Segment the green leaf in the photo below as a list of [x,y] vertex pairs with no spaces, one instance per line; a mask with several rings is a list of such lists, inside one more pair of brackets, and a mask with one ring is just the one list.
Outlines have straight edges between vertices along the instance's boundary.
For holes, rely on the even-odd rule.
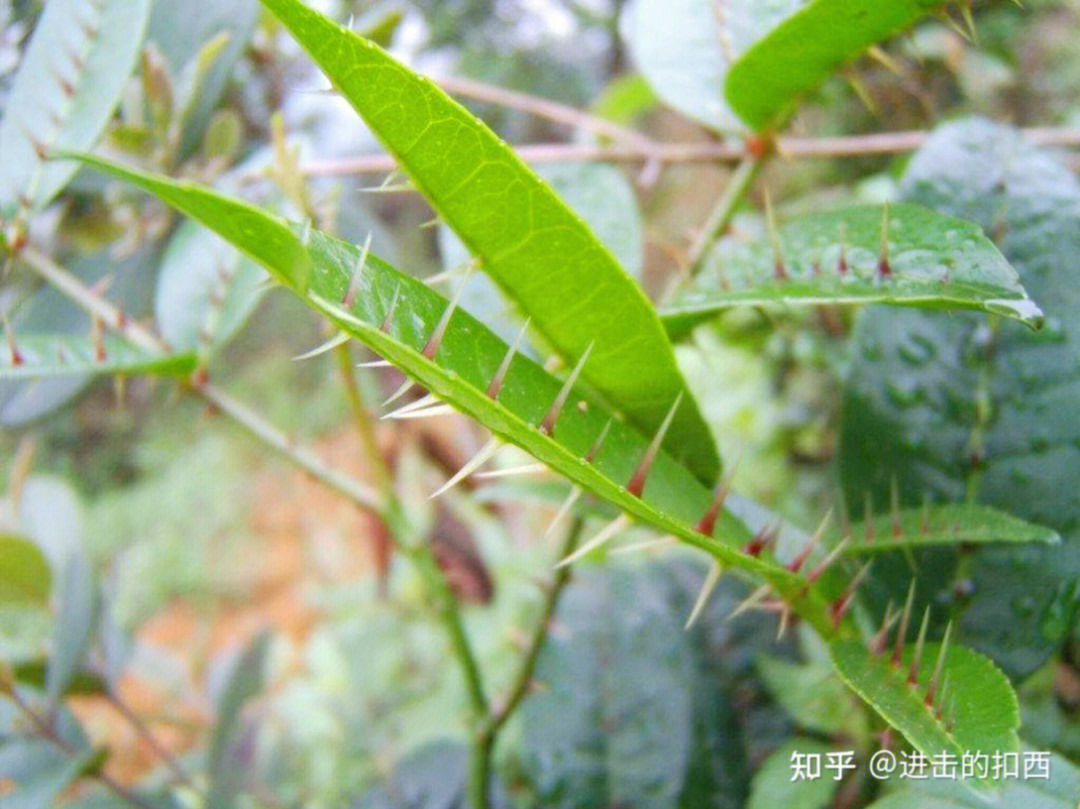
[[906,647],[899,665],[894,665],[889,653],[873,654],[861,643],[852,639],[829,643],[830,657],[840,676],[894,728],[898,730],[915,748],[931,756],[938,752],[959,755],[964,751],[1006,751],[1019,749],[1017,732],[1020,721],[1018,701],[1007,678],[990,660],[965,647],[950,646],[945,654],[943,671],[933,708],[925,703],[940,648],[940,644],[926,644],[914,684],[907,681],[914,650],[913,644]]
[[50,704],[55,705],[71,684],[83,667],[95,635],[100,614],[101,602],[100,594],[88,560],[83,552],[77,551],[69,556],[60,576],[58,588],[60,607],[54,630],[51,656],[46,679],[46,694]]
[[[871,575],[872,606],[880,617],[888,601],[902,604],[913,569],[918,572],[917,602],[950,606],[959,640],[989,655],[1014,677],[1029,675],[1062,643],[1074,621],[1080,577],[1080,424],[1075,417],[1080,399],[1080,293],[1071,267],[1080,251],[1080,183],[1050,152],[1030,146],[1017,131],[975,119],[943,126],[911,160],[903,187],[907,198],[974,221],[1000,236],[1002,251],[1016,268],[1025,287],[1046,309],[1046,325],[1038,334],[1015,324],[962,313],[948,316],[897,310],[868,311],[858,323],[843,405],[840,468],[847,501],[858,513],[868,492],[877,511],[887,510],[895,482],[901,506],[974,496],[979,502],[1061,532],[1062,544],[926,552],[881,556]],[[935,610],[942,622],[947,611]]]
[[761,766],[754,777],[747,809],[775,809],[780,806],[786,809],[823,809],[830,804],[839,784],[823,764],[821,778],[793,780],[792,754],[817,755],[824,762],[828,753],[835,749],[830,745],[814,738],[796,737],[775,750]]
[[903,787],[870,805],[869,809],[1014,809],[1019,806],[1028,809],[1076,809],[1077,797],[1080,793],[1080,771],[1064,757],[1054,754],[1050,758],[1050,778],[1009,778],[995,783],[995,789],[973,789],[962,781],[937,778],[906,782]]
[[841,734],[854,739],[864,739],[868,732],[865,714],[856,706],[851,693],[828,665],[795,663],[775,657],[763,656],[758,659],[758,669],[769,692],[799,726],[807,730],[833,736]]
[[978,545],[1035,543],[1042,544],[1059,544],[1061,536],[1054,530],[1033,524],[991,508],[977,504],[953,503],[921,509],[903,509],[892,515],[887,514],[852,524],[849,535],[853,540],[844,553],[851,555],[866,555],[891,552],[901,549],[914,549],[931,546],[954,545],[974,546]]
[[174,375],[187,375],[197,367],[194,353],[157,354],[138,348],[115,334],[105,334],[97,338],[64,334],[30,334],[15,338],[15,351],[0,352],[0,379],[21,380],[49,377],[75,376],[93,373],[128,374],[152,373]]
[[481,268],[530,316],[532,325],[571,366],[593,346],[581,377],[646,433],[657,429],[677,396],[684,396],[664,445],[708,484],[715,480],[719,467],[715,445],[675,363],[674,353],[653,307],[643,293],[580,218],[488,128],[429,81],[415,74],[370,42],[294,0],[263,0],[263,4],[281,19],[414,180],[431,204],[481,262]]
[[248,701],[259,694],[265,686],[266,660],[272,638],[268,632],[263,632],[253,638],[238,656],[217,701],[216,719],[209,746],[208,759],[211,781],[208,801],[209,805],[217,807],[230,806],[243,783],[244,771],[232,759],[232,749],[237,740],[244,737],[240,723],[241,710]]
[[[49,809],[54,806],[62,793],[82,776],[100,764],[102,752],[94,749],[86,749],[67,759],[42,749],[52,743],[27,740],[15,738],[0,747],[0,762],[6,764],[1,771],[8,775],[20,771],[25,777],[16,779],[17,788],[0,799],[4,809]],[[10,758],[19,760],[3,761]]]
[[159,272],[154,304],[155,314],[161,335],[174,351],[198,352],[203,358],[226,343],[241,327],[259,301],[265,273],[260,267],[219,237],[189,221],[179,226],[165,251]]
[[111,118],[140,52],[149,12],[149,0],[51,0],[45,6],[7,98],[4,118],[0,124],[0,212],[18,206],[24,198],[32,210],[42,209],[66,185],[78,167],[72,162],[42,162],[34,142],[47,149],[85,150],[95,143]]
[[[573,388],[550,436],[539,428],[564,384],[525,356],[515,356],[496,398],[486,393],[510,347],[468,314],[458,310],[448,323],[433,360],[422,352],[446,311],[449,302],[421,281],[405,276],[369,253],[360,273],[362,249],[303,226],[291,229],[282,219],[207,188],[139,172],[98,158],[83,156],[86,163],[146,189],[205,224],[266,265],[285,284],[345,332],[384,356],[439,397],[580,485],[646,523],[681,538],[726,562],[764,575],[794,593],[802,589],[799,579],[776,563],[742,554],[738,549],[751,537],[743,525],[725,510],[713,534],[722,541],[711,541],[693,529],[708,509],[713,495],[685,468],[661,451],[652,467],[641,498],[626,489],[651,440],[616,419],[579,386]],[[612,425],[591,464],[584,460],[608,422]],[[355,293],[351,310],[341,306],[351,286]],[[381,328],[390,313],[388,330]]]
[[[734,245],[722,240],[711,254],[696,286],[661,313],[669,333],[679,336],[705,317],[735,306],[881,303],[925,308],[974,309],[1016,318],[1036,328],[1042,324],[1043,314],[1022,288],[1016,272],[977,225],[913,205],[861,206],[797,217],[779,228],[775,238]],[[883,235],[888,249],[882,251]]]
[[697,704],[700,673],[692,635],[681,628],[686,617],[672,608],[661,578],[644,571],[611,566],[590,571],[565,591],[557,616],[563,631],[551,636],[540,655],[535,677],[540,686],[520,707],[522,755],[538,805],[560,809],[626,805],[649,807],[675,807],[698,760],[713,752],[696,744],[695,717],[707,706]]
[[47,560],[37,545],[29,540],[12,535],[0,534],[0,604],[43,605],[47,603],[51,589],[51,569]]
[[664,102],[685,115],[714,130],[741,131],[746,127],[722,96],[725,80],[732,65],[749,47],[802,5],[802,0],[728,0],[719,6],[712,0],[639,0],[629,7],[627,29],[632,56],[641,72]]
[[943,0],[814,0],[782,22],[745,52],[731,67],[724,87],[725,95],[732,108],[749,126],[758,131],[777,124],[792,108],[798,96],[830,76],[837,68],[858,56],[869,47],[900,32],[931,11],[944,5]]

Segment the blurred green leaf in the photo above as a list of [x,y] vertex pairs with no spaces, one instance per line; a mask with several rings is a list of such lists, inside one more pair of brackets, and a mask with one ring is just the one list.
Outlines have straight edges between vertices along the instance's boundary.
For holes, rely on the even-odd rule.
[[101,598],[89,561],[83,552],[77,551],[69,555],[59,577],[57,591],[60,602],[53,635],[51,656],[46,679],[46,692],[49,703],[55,706],[84,665],[95,636],[101,608]]
[[933,10],[946,4],[941,0],[813,0],[786,19],[744,52],[731,67],[724,86],[726,98],[741,119],[758,131],[781,122],[782,117],[791,110],[798,95],[826,79],[839,67],[859,55],[869,47],[900,32]]
[[198,352],[204,360],[213,351],[225,344],[241,327],[260,299],[266,274],[262,268],[215,234],[191,222],[184,222],[177,229],[165,251],[159,272],[154,306],[157,322],[162,336],[173,350],[180,352]]
[[70,758],[44,750],[42,745],[53,746],[48,741],[16,738],[6,742],[0,749],[0,772],[16,781],[16,789],[0,798],[3,809],[49,809],[55,805],[62,793],[88,771],[100,765],[102,752],[94,749],[83,750]]
[[851,693],[828,665],[796,663],[768,656],[758,658],[758,669],[769,692],[799,726],[807,730],[832,736],[840,734],[855,740],[865,739],[869,731],[865,715]]
[[45,556],[36,544],[21,537],[0,533],[0,604],[17,604],[40,605],[47,603],[51,589],[51,569]]
[[262,632],[252,639],[237,657],[217,702],[215,722],[207,754],[210,773],[209,805],[216,807],[232,806],[239,791],[245,782],[246,764],[244,760],[234,761],[232,757],[236,752],[233,747],[244,737],[240,716],[245,703],[261,693],[265,686],[266,662],[272,637],[268,632]]
[[34,142],[49,150],[86,150],[96,142],[110,120],[136,62],[147,25],[150,0],[52,0],[46,4],[17,73],[0,122],[0,211],[14,208],[25,198],[32,210],[43,209],[68,182],[79,166],[72,162],[42,162]]
[[664,102],[685,115],[712,129],[727,132],[744,130],[745,126],[725,100],[723,94],[725,80],[731,67],[749,47],[802,5],[803,0],[729,0],[718,6],[713,0],[638,0],[628,8],[629,22],[627,29],[631,52],[638,68]]
[[174,375],[190,374],[196,367],[196,359],[193,353],[161,354],[143,350],[114,334],[104,334],[97,338],[64,334],[25,334],[16,339],[16,354],[0,352],[0,380],[21,380],[73,376],[80,377],[86,374],[133,374],[152,373]]
[[[709,315],[737,306],[883,303],[924,308],[974,309],[1016,318],[1036,328],[1042,324],[1043,314],[1022,288],[1016,272],[977,225],[911,204],[887,206],[860,206],[796,217],[779,227],[774,245],[771,239],[733,245],[724,239],[711,253],[695,287],[664,309],[662,316],[669,333],[677,337]],[[882,252],[883,234],[887,241],[887,252]]]
[[820,778],[793,780],[792,754],[819,756],[823,762],[834,748],[825,742],[807,737],[796,737],[776,749],[760,767],[754,777],[747,809],[823,809],[830,804],[840,783],[832,778],[832,774],[823,764]]

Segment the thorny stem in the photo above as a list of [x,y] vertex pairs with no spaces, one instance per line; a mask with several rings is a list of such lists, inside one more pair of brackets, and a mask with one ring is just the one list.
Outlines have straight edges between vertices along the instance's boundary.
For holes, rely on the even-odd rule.
[[[653,162],[658,164],[739,162],[750,155],[747,146],[740,143],[703,141],[675,143],[623,143],[607,145],[577,144],[530,144],[515,147],[515,152],[526,162],[535,164],[555,162]],[[931,132],[924,129],[865,135],[815,138],[795,137],[777,137],[775,143],[776,153],[785,159],[844,158],[894,154],[915,150],[925,143]],[[306,162],[300,168],[308,177],[391,172],[398,167],[393,155],[373,154],[356,157]],[[1022,133],[1032,144],[1041,146],[1080,147],[1080,128],[1063,127],[1023,128]]]
[[[489,709],[479,665],[469,642],[455,597],[427,545],[405,542],[402,538],[409,530],[409,523],[400,504],[392,490],[392,482],[384,463],[381,468],[380,491],[326,464],[314,453],[298,446],[291,437],[217,387],[205,381],[192,380],[188,387],[266,446],[274,450],[304,470],[321,483],[384,521],[391,539],[416,566],[435,601],[436,609],[449,637],[452,649],[463,671],[474,725],[480,728],[486,723]],[[34,249],[27,246],[19,255],[46,280],[87,311],[134,344],[153,352],[167,352],[170,347],[148,330],[123,316],[119,308],[95,293],[65,269]],[[358,421],[361,417],[370,430],[370,424],[359,397],[359,390],[354,390]],[[373,463],[379,468],[381,457],[377,452],[372,454]],[[137,799],[131,799],[136,806],[144,807]]]
[[[56,731],[52,724],[36,712],[19,694],[17,688],[13,687],[4,691],[6,696],[10,698],[17,708],[28,717],[33,724],[39,736],[47,740],[69,757],[74,757],[78,751]],[[154,809],[149,804],[105,773],[99,770],[89,775],[99,781],[120,798],[140,809]]]

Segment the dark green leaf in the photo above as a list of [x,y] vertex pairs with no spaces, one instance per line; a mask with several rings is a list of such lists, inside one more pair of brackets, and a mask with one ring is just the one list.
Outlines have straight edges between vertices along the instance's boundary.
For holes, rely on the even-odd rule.
[[944,5],[943,0],[814,0],[782,22],[745,52],[731,67],[725,83],[725,96],[738,116],[751,127],[758,131],[777,124],[792,108],[798,95],[829,77],[837,68],[861,54],[869,47],[900,32],[931,11]]
[[40,549],[35,543],[17,536],[0,533],[0,604],[44,605],[47,601],[51,590],[51,569],[47,560]]
[[[905,204],[889,206],[862,206],[800,216],[780,226],[774,243],[770,238],[733,246],[725,239],[712,252],[696,286],[661,313],[669,333],[678,336],[705,317],[735,306],[880,303],[925,308],[975,309],[1004,315],[1037,327],[1042,324],[1042,312],[1021,287],[1016,272],[977,225],[918,206]],[[886,250],[882,250],[884,231]]]
[[481,268],[531,317],[531,323],[571,366],[592,346],[582,377],[642,431],[657,430],[678,395],[685,398],[667,435],[664,445],[707,483],[713,483],[719,468],[714,442],[682,378],[662,326],[648,299],[581,219],[488,128],[429,81],[418,76],[370,42],[294,0],[263,0],[264,5],[281,19],[399,161],[431,203],[481,263]]
[[110,120],[140,52],[149,12],[149,0],[51,0],[45,6],[7,98],[4,118],[0,124],[0,211],[20,205],[23,197],[34,211],[43,207],[65,186],[78,167],[74,162],[42,162],[34,142],[47,149],[85,150],[95,143]]
[[854,361],[845,391],[840,463],[847,499],[857,513],[868,491],[878,512],[887,511],[894,480],[902,503],[915,506],[926,500],[958,500],[972,492],[980,502],[1061,532],[1061,545],[985,549],[975,553],[940,551],[887,555],[877,561],[867,591],[880,616],[888,600],[902,603],[912,571],[917,571],[918,602],[951,606],[959,639],[988,654],[1015,677],[1031,673],[1061,644],[1075,616],[1080,568],[1077,527],[1080,516],[1080,430],[1075,416],[1080,398],[1080,298],[1071,267],[1080,248],[1080,183],[1049,153],[1027,145],[1016,131],[976,120],[943,126],[912,159],[904,185],[908,198],[968,218],[1000,236],[1002,251],[1017,268],[1024,286],[1046,308],[1046,325],[1038,334],[1016,324],[960,314],[947,317],[897,310],[867,311],[856,329]]

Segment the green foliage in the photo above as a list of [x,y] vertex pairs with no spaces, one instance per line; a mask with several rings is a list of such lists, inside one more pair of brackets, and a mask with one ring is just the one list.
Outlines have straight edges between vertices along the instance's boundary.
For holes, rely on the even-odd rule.
[[99,373],[133,374],[152,373],[182,376],[190,373],[196,368],[196,356],[192,353],[164,354],[138,348],[126,340],[113,334],[101,334],[94,337],[83,337],[65,334],[31,334],[21,334],[14,342],[14,348],[0,356],[0,379],[15,380],[39,379],[45,377],[80,376]]
[[737,306],[764,306],[772,304],[861,304],[882,303],[923,308],[974,309],[1002,314],[1038,328],[1042,323],[1043,313],[1022,289],[1015,271],[976,224],[907,204],[890,206],[867,206],[799,216],[781,226],[771,239],[732,245],[725,239],[712,251],[695,287],[665,308],[661,315],[670,334],[677,338],[710,314]]
[[639,428],[647,432],[657,429],[678,396],[684,396],[664,445],[709,485],[720,468],[713,441],[675,364],[674,356],[655,311],[645,296],[586,225],[495,134],[435,86],[405,68],[377,46],[293,0],[265,0],[264,5],[278,16],[398,160],[433,206],[477,258],[481,269],[530,315],[532,326],[572,365],[591,350],[581,376]]
[[864,0],[854,3],[849,0],[812,0],[755,42],[730,68],[725,84],[725,95],[732,108],[754,130],[761,130],[778,123],[792,109],[799,94],[832,75],[839,66],[859,55],[869,47],[903,30],[931,11],[944,6],[943,0]]
[[70,149],[85,150],[96,142],[110,120],[138,56],[149,14],[150,0],[54,0],[46,5],[15,79],[0,127],[0,211],[7,217],[19,206],[35,211],[43,209],[68,182],[77,169],[77,163],[45,162],[40,150]]
[[823,758],[832,750],[832,746],[817,739],[805,737],[796,737],[775,750],[762,765],[755,776],[747,809],[772,809],[776,807],[787,807],[791,809],[825,809],[830,803],[839,784],[830,777],[793,781],[791,765],[792,754],[819,755]]
[[745,124],[723,98],[723,90],[730,68],[750,46],[803,4],[800,0],[741,0],[725,3],[720,12],[710,0],[640,0],[631,7],[628,25],[631,50],[638,68],[664,102],[702,124],[718,131],[737,131],[745,129]]
[[1000,237],[1004,253],[1019,270],[1022,283],[1046,310],[1047,326],[1035,333],[1018,325],[970,316],[941,317],[923,313],[879,312],[863,318],[855,335],[855,361],[846,387],[843,418],[841,469],[849,503],[858,505],[869,492],[880,510],[888,503],[894,481],[902,503],[973,497],[982,502],[1059,530],[1065,540],[1061,545],[922,555],[884,559],[874,570],[879,611],[888,598],[901,602],[911,564],[918,571],[919,601],[949,604],[961,640],[993,657],[1014,676],[1030,673],[1064,640],[1075,614],[1080,561],[1075,548],[1077,519],[1075,385],[1078,360],[1076,321],[1080,305],[1073,290],[1071,263],[1080,246],[1077,218],[1080,185],[1051,155],[1025,144],[1018,133],[977,120],[944,126],[912,160],[903,187],[908,198],[973,220]]
[[946,649],[940,679],[933,680],[941,646],[932,643],[920,650],[919,664],[913,665],[916,647],[906,646],[900,660],[894,661],[888,651],[875,655],[858,642],[838,641],[830,644],[830,656],[841,677],[893,727],[900,731],[914,747],[930,756],[944,752],[959,755],[964,751],[1010,751],[1018,748],[1019,707],[1008,680],[988,659],[964,647],[951,646]]
[[0,604],[18,604],[41,605],[47,602],[51,589],[51,569],[46,559],[36,544],[26,539],[14,535],[0,534]]

